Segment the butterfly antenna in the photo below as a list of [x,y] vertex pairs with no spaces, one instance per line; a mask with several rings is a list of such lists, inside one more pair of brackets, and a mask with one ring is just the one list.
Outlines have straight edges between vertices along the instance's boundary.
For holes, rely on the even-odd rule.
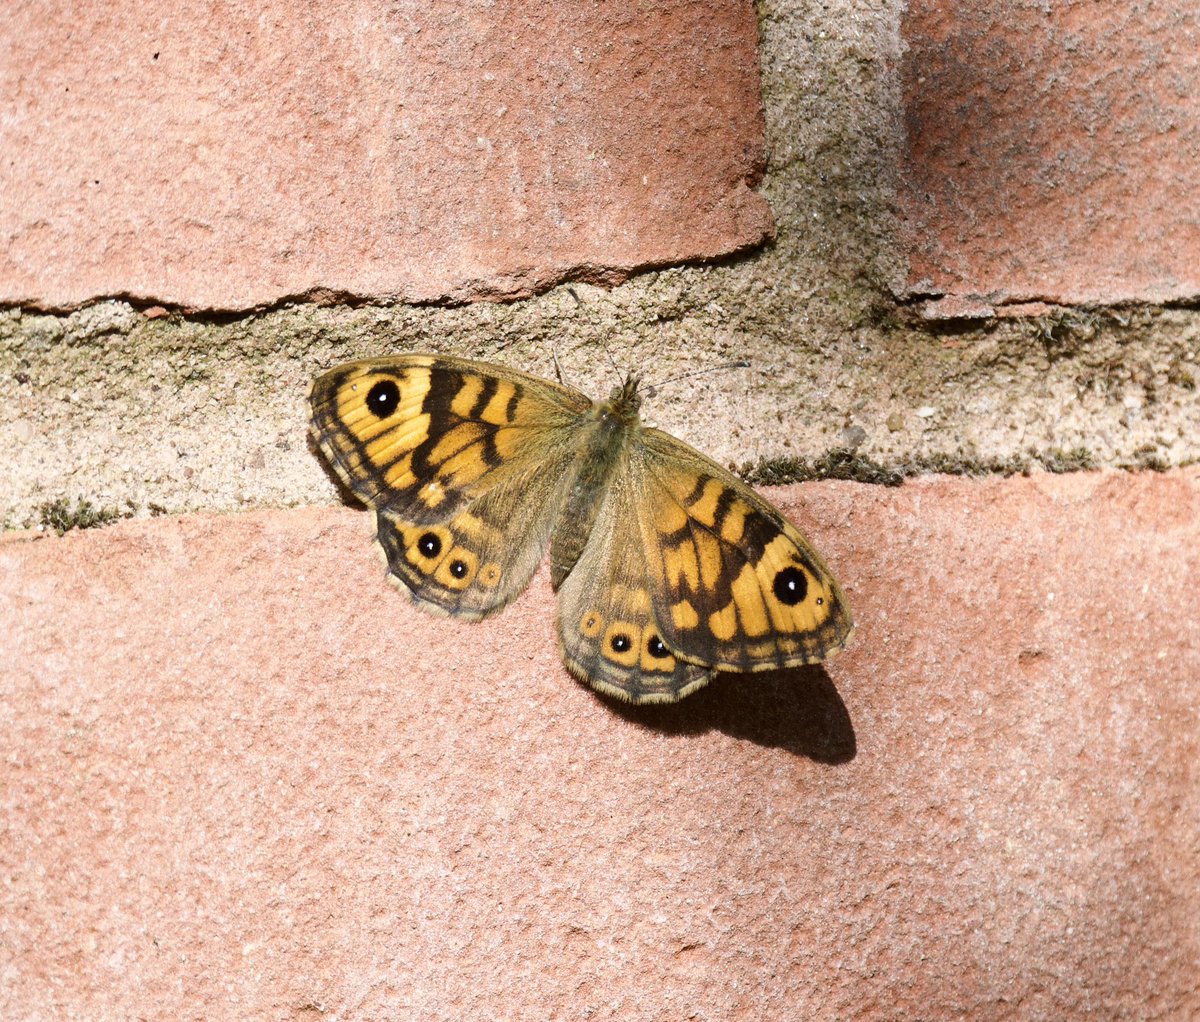
[[[575,302],[579,310],[587,314],[588,319],[594,321],[595,317],[589,314],[584,302],[573,286],[568,285],[565,289]],[[603,339],[601,339],[600,344],[617,377],[622,380],[626,374],[623,373]],[[563,382],[556,357],[555,359],[556,373],[559,373],[559,383]]]
[[552,349],[551,354],[557,380],[560,385],[565,385],[561,368],[556,351]]
[[622,370],[613,356],[606,343],[601,338],[601,345],[610,364],[618,378],[623,379],[626,374],[623,374]]
[[749,360],[735,360],[675,375],[655,384],[652,390],[657,391],[668,384],[682,380],[714,372],[736,369],[750,368],[751,364]]

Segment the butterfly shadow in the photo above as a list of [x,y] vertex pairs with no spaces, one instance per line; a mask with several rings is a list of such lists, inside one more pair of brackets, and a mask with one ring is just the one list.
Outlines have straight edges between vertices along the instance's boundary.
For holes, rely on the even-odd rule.
[[677,704],[635,706],[607,697],[597,695],[614,713],[638,726],[670,735],[694,735],[715,729],[765,747],[776,747],[830,766],[851,761],[856,756],[856,738],[849,712],[823,666],[816,665],[752,674],[720,674],[706,687]]

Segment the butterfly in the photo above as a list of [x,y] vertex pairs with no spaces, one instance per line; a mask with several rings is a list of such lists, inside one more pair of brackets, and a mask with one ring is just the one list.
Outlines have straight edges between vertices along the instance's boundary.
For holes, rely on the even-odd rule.
[[311,432],[318,449],[350,491],[376,514],[377,536],[392,575],[420,606],[439,614],[478,620],[506,606],[526,588],[549,547],[552,585],[558,596],[557,630],[562,658],[570,672],[603,693],[636,703],[674,702],[702,687],[719,671],[752,672],[819,662],[845,647],[854,628],[841,588],[811,546],[775,507],[728,471],[676,438],[640,423],[639,377],[631,375],[599,403],[571,388],[504,367],[434,354],[407,354],[345,363],[318,377],[311,387]]

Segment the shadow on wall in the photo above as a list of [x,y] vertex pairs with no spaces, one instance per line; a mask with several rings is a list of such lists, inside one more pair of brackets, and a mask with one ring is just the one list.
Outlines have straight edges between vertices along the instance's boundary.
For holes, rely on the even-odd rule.
[[618,715],[639,726],[670,735],[698,734],[713,729],[767,747],[775,747],[827,764],[847,763],[856,756],[856,736],[846,707],[822,664],[753,674],[719,674],[709,685],[677,704],[654,706],[635,706],[601,695],[595,695]]

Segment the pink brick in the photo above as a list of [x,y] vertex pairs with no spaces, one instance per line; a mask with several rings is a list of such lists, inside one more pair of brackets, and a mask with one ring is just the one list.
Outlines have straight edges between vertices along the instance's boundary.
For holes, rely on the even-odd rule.
[[0,19],[0,239],[0,300],[64,307],[101,295],[121,295],[198,307],[239,308],[315,291],[416,300],[523,296],[565,278],[617,282],[635,268],[723,255],[761,242],[774,229],[766,201],[753,191],[764,167],[754,7],[745,0],[666,0],[649,5],[498,1],[490,4],[279,1],[201,5],[133,3],[22,4]]
[[370,515],[345,509],[152,519],[61,538],[0,539],[0,821],[0,1018],[573,1019],[1072,1020],[1198,1018],[1200,757],[1200,470],[1162,474],[1087,474],[980,480],[925,478],[895,490],[834,482],[774,491],[786,511],[813,537],[845,584],[860,627],[855,645],[825,668],[721,680],[674,709],[640,713],[602,703],[568,676],[554,649],[553,598],[544,571],[515,606],[478,626],[424,615],[388,586],[370,545]]
[[1064,303],[1178,300],[1200,294],[1200,10],[1184,0],[1159,4],[971,2],[913,0],[902,25],[907,47],[902,74],[908,137],[906,211],[909,230],[909,292],[957,297],[982,296],[993,302],[1046,301]]

